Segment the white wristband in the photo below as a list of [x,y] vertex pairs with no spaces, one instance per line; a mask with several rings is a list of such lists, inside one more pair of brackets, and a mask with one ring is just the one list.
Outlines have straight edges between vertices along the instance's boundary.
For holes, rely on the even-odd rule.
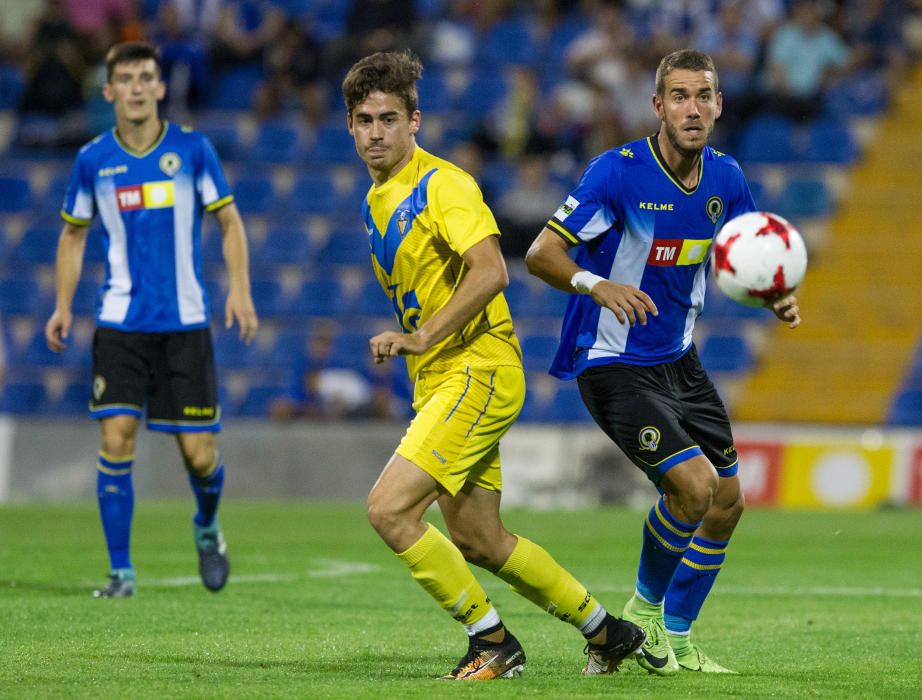
[[571,284],[579,294],[590,294],[593,287],[599,282],[604,281],[604,278],[594,274],[587,270],[581,270],[572,276],[571,280]]

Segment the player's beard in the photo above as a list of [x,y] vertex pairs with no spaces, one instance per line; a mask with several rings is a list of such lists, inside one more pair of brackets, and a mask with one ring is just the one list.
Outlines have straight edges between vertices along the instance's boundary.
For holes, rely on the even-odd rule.
[[705,145],[707,145],[709,138],[713,130],[713,123],[709,128],[702,124],[705,131],[705,137],[700,147],[694,147],[690,148],[682,145],[679,139],[679,132],[677,128],[667,120],[663,119],[663,125],[667,138],[674,149],[685,158],[692,159],[700,155]]

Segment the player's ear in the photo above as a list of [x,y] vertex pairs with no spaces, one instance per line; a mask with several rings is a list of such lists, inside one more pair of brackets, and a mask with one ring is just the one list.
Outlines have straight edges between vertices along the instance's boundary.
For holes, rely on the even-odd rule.
[[721,92],[716,92],[716,102],[715,119],[719,118],[722,112],[723,96]]
[[102,85],[102,94],[105,100],[111,104],[114,100],[114,95],[110,84],[111,83],[107,82]]
[[421,112],[417,109],[410,117],[410,134],[414,135],[418,132],[421,125]]
[[664,116],[664,110],[663,105],[664,103],[662,97],[655,93],[652,98],[652,103],[653,109],[658,119],[662,120]]

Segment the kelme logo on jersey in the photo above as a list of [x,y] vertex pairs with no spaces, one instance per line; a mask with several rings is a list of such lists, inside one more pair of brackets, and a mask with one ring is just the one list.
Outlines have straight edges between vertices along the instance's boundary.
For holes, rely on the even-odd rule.
[[658,448],[661,438],[661,434],[659,430],[651,425],[646,427],[642,428],[638,435],[638,440],[641,450],[655,452]]
[[712,243],[711,239],[654,239],[650,251],[647,261],[647,265],[658,266],[684,266],[698,264],[704,261]]
[[159,181],[116,188],[116,197],[120,211],[128,211],[144,209],[156,209],[173,207],[174,201],[174,187],[172,181]]
[[159,160],[159,166],[162,171],[169,176],[172,177],[179,171],[182,163],[180,156],[174,152],[169,152],[164,154],[163,154]]
[[711,196],[706,203],[706,208],[707,214],[712,223],[716,224],[720,218],[724,210],[724,204],[721,198],[717,196]]
[[561,205],[555,213],[553,218],[557,219],[559,221],[564,221],[579,205],[581,203],[572,196],[568,196],[566,201]]

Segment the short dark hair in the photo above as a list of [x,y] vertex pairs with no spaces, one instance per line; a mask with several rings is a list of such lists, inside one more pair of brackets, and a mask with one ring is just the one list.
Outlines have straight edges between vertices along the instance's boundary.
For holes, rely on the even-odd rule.
[[159,76],[161,72],[161,62],[159,50],[155,45],[144,41],[131,41],[119,43],[111,47],[106,56],[107,82],[111,81],[113,73],[117,65],[136,62],[150,59],[154,61]]
[[421,61],[409,50],[401,52],[378,52],[364,58],[353,65],[343,81],[342,88],[346,106],[349,114],[375,90],[400,97],[410,116],[418,110],[418,95],[416,83],[421,77],[423,69]]
[[718,86],[718,75],[714,61],[708,54],[692,49],[681,49],[665,56],[661,61],[657,69],[655,83],[656,94],[661,97],[664,95],[665,85],[665,78],[672,72],[679,69],[698,71],[711,71],[714,76],[714,88],[716,93]]

